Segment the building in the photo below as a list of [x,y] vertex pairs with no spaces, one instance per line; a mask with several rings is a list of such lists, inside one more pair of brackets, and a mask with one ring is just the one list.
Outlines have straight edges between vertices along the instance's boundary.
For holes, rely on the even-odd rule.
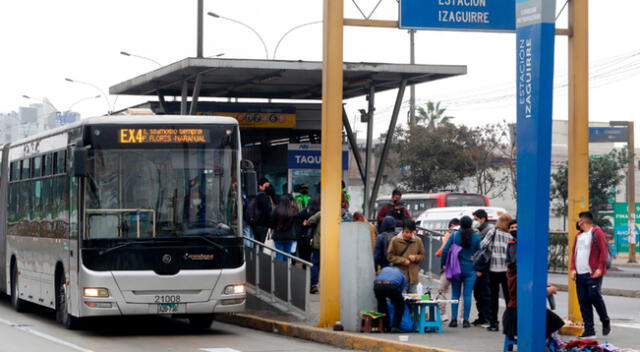
[[20,107],[17,112],[13,111],[6,113],[0,113],[0,145],[8,143],[51,129],[67,124],[73,123],[80,120],[80,114],[72,111],[59,112],[54,109],[45,97],[44,103],[35,103],[25,107]]

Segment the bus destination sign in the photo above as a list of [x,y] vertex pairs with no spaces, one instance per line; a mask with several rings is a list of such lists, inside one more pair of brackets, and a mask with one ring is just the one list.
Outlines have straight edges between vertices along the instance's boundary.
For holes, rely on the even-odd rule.
[[188,143],[208,143],[210,138],[209,134],[209,130],[200,128],[123,128],[118,130],[118,142],[121,144],[142,144],[146,143],[157,144]]

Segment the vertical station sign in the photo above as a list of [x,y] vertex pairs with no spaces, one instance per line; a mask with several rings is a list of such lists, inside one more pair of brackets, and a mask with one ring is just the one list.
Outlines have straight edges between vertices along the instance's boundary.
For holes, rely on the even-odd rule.
[[555,0],[516,0],[517,114],[517,162],[518,254],[518,351],[536,352],[544,351],[545,333],[548,236],[544,235],[548,233],[550,168],[551,162],[552,111],[555,21]]

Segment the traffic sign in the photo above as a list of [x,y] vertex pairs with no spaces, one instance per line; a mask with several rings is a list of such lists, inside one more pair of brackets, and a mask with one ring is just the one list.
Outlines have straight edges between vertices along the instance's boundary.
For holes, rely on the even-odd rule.
[[601,143],[626,142],[628,138],[628,133],[626,127],[589,127],[589,142],[594,143]]
[[509,32],[515,31],[515,0],[400,0],[399,12],[399,27],[409,29],[429,29],[475,31],[486,31]]

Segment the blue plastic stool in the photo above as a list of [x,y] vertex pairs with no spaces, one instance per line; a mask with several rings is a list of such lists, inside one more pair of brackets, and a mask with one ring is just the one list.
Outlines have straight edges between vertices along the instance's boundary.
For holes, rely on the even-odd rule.
[[505,336],[505,338],[503,352],[508,352],[510,351],[510,347],[512,347],[517,345],[517,339],[511,339],[507,336]]
[[[417,303],[418,309],[418,314],[417,329],[420,334],[425,333],[425,330],[430,331],[435,331],[442,334],[442,324],[439,305],[436,303]],[[427,307],[429,310],[429,320],[426,319],[426,313]]]

